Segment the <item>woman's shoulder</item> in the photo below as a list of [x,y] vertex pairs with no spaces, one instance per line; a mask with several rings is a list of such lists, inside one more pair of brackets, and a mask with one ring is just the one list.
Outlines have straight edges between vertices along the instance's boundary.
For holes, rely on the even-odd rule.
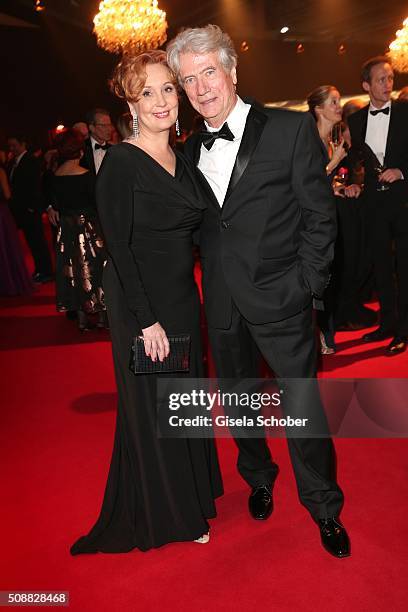
[[122,160],[128,158],[130,153],[129,148],[131,145],[125,141],[124,141],[111,146],[106,150],[105,156],[107,159],[111,159],[115,161],[118,160]]

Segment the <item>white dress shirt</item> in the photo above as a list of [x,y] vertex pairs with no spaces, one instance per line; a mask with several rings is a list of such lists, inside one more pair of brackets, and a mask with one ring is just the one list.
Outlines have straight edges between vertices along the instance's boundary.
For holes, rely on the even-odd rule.
[[[226,120],[230,129],[234,136],[234,141],[229,141],[221,138],[217,138],[209,151],[203,144],[201,146],[200,159],[198,167],[204,175],[212,190],[220,206],[223,206],[224,201],[237,155],[240,146],[246,123],[247,117],[251,107],[250,105],[245,103],[237,95],[237,101],[235,106],[229,115]],[[212,128],[205,122],[206,127],[208,131],[218,131],[222,126],[218,128]]]
[[383,164],[386,148],[391,112],[392,112],[391,105],[391,101],[390,101],[380,108],[385,108],[390,107],[390,111],[388,115],[380,113],[374,116],[369,112],[379,110],[370,103],[368,113],[368,117],[365,141],[370,147],[381,163]]
[[[96,174],[97,174],[99,170],[106,152],[105,150],[100,148],[96,149],[95,150],[95,145],[100,144],[91,136],[90,138],[92,146],[93,155],[95,167]],[[106,145],[105,141],[102,145]]]

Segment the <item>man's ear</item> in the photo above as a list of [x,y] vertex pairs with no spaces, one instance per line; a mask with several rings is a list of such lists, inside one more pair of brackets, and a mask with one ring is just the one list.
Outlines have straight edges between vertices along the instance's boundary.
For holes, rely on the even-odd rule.
[[362,87],[365,92],[369,93],[370,85],[368,82],[364,81],[362,83]]
[[237,85],[237,76],[236,67],[233,67],[230,74],[234,85]]

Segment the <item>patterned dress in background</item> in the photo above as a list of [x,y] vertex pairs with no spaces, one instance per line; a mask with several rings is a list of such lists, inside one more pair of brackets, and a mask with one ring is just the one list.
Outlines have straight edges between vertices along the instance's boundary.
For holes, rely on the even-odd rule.
[[105,310],[104,295],[102,287],[102,274],[106,256],[94,200],[94,180],[90,172],[77,175],[54,176],[52,181],[53,207],[60,212],[60,222],[56,244],[56,294],[57,310],[61,312],[77,310],[81,310],[89,314]]

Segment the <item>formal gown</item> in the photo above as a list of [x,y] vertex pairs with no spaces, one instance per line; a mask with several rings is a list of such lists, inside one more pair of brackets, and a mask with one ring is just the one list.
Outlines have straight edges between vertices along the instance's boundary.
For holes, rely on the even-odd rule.
[[106,552],[126,552],[136,547],[143,551],[174,541],[193,541],[208,531],[208,519],[216,515],[214,499],[222,494],[222,485],[214,440],[158,438],[156,430],[156,385],[158,374],[133,374],[129,368],[132,337],[141,333],[141,329],[159,321],[167,334],[191,334],[190,372],[184,375],[195,377],[203,376],[202,354],[200,336],[200,306],[198,293],[193,274],[192,235],[200,223],[204,205],[200,197],[190,170],[178,152],[175,178],[141,149],[129,143],[121,143],[108,150],[97,178],[97,204],[108,252],[108,259],[103,281],[112,338],[113,355],[118,395],[118,407],[113,454],[100,517],[88,536],[79,539],[71,549],[72,554],[101,551]]
[[59,226],[56,238],[56,294],[57,310],[61,312],[79,310],[89,314],[105,310],[104,297],[102,286],[102,276],[106,255],[98,220],[94,193],[95,187],[94,178],[89,171],[83,174],[71,175],[54,175],[49,180],[49,191],[51,195],[53,208],[59,212],[60,216]]
[[19,295],[24,296],[30,295],[33,291],[34,287],[25,264],[23,252],[20,242],[16,225],[11,213],[7,202],[0,186],[0,296],[15,296]]

